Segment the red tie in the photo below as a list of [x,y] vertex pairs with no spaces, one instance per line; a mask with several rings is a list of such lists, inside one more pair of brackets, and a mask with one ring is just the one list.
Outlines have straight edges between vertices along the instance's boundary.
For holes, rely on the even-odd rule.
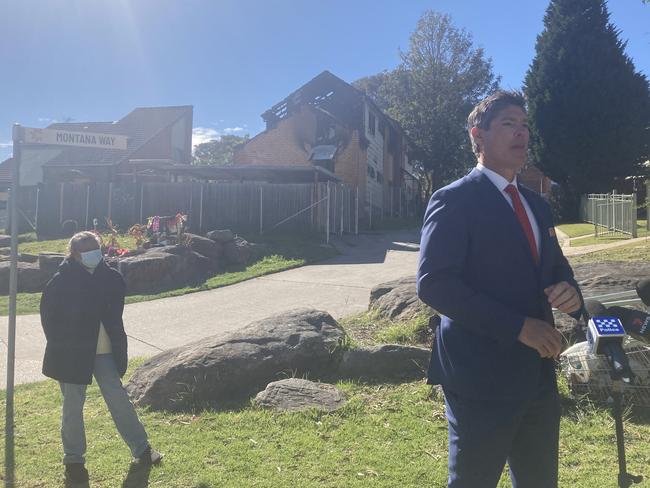
[[536,263],[539,263],[539,258],[533,230],[527,214],[520,197],[518,191],[514,185],[510,184],[503,190],[509,194],[512,200],[515,213],[526,236],[533,257]]

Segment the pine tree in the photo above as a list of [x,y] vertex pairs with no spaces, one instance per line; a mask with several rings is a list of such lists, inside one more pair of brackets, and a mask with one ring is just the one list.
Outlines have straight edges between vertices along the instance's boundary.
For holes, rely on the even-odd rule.
[[626,42],[620,40],[620,32],[609,20],[609,14],[604,0],[551,0],[544,19],[544,30],[537,38],[536,55],[529,69],[525,82],[525,90],[528,100],[531,131],[531,155],[534,161],[547,175],[560,184],[573,201],[567,202],[574,217],[579,194],[611,191],[614,178],[637,174],[649,154],[650,116],[650,95],[647,78],[636,71],[632,61],[625,53]]

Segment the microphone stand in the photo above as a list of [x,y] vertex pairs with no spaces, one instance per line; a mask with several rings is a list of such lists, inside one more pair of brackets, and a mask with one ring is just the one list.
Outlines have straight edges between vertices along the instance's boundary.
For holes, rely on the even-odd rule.
[[633,475],[627,472],[624,439],[624,434],[622,414],[622,400],[623,380],[620,372],[615,371],[612,363],[612,370],[610,374],[612,379],[612,392],[613,402],[612,413],[615,421],[618,461],[619,470],[618,477],[618,484],[619,488],[628,488],[633,484],[637,484],[644,480],[642,476]]
[[[622,371],[616,368],[613,358],[607,355],[607,361],[611,368],[610,375],[612,382],[612,395],[613,401],[612,412],[615,422],[618,462],[619,469],[618,478],[618,488],[629,488],[631,485],[641,483],[644,476],[633,475],[627,472],[622,413],[622,401],[623,381],[624,371],[628,372],[630,377],[627,381],[631,380],[632,373],[627,362],[627,357],[623,354],[622,359],[626,368]],[[590,316],[584,309],[582,315],[585,325],[589,322]]]

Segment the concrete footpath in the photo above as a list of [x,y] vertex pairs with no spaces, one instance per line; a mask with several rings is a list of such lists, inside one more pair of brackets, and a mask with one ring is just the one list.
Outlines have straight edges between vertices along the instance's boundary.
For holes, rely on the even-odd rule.
[[[362,234],[358,236],[345,236],[332,242],[342,254],[327,261],[254,279],[226,287],[175,297],[127,305],[124,314],[125,329],[129,338],[129,357],[147,356],[221,332],[239,328],[253,321],[281,311],[301,307],[311,307],[328,312],[337,319],[366,310],[371,288],[383,282],[414,274],[416,270],[419,238],[417,231],[398,231],[386,233]],[[17,318],[17,330],[15,380],[16,384],[36,381],[44,379],[40,372],[45,342],[38,315],[24,315]],[[0,388],[5,388],[6,380],[7,332],[7,317],[0,317]]]

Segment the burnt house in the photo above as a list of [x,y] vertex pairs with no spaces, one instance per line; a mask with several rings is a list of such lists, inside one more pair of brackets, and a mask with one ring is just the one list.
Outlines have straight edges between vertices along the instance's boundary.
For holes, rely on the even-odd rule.
[[405,215],[414,213],[419,193],[417,180],[414,175],[413,163],[419,152],[398,123],[387,115],[363,92],[329,72],[324,71],[262,114],[267,129],[235,149],[234,166],[287,166],[318,167],[359,191],[359,206],[364,215]]
[[193,106],[175,106],[171,107],[149,107],[137,108],[116,122],[90,122],[56,123],[49,125],[47,129],[120,135],[128,137],[127,150],[102,148],[33,144],[24,144],[21,152],[20,185],[31,186],[41,183],[80,182],[139,182],[164,181],[169,177],[166,169],[171,165],[187,165],[191,163]]

